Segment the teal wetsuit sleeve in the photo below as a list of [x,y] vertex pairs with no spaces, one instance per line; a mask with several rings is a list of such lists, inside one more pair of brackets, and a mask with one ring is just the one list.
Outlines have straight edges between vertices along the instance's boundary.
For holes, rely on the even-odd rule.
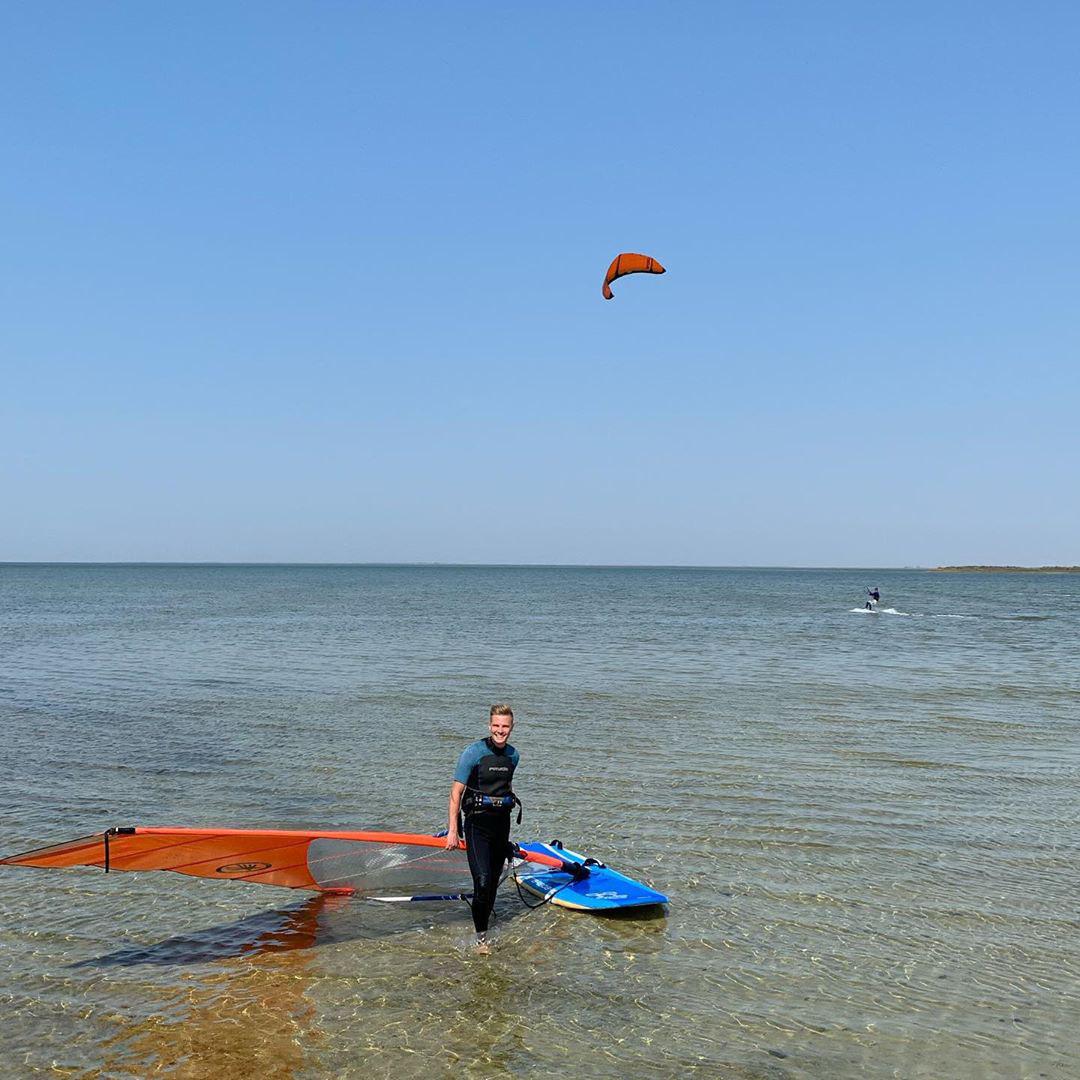
[[454,780],[463,784],[468,785],[472,771],[483,755],[485,748],[482,743],[474,743],[465,749],[459,759],[454,774]]

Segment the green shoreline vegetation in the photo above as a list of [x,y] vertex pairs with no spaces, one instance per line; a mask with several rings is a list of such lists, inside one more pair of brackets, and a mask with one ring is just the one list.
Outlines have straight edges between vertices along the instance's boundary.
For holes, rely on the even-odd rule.
[[992,573],[1080,573],[1080,566],[1045,566],[1033,567],[1004,565],[1006,566],[984,565],[962,565],[960,566],[940,566],[931,568],[931,572],[969,572]]

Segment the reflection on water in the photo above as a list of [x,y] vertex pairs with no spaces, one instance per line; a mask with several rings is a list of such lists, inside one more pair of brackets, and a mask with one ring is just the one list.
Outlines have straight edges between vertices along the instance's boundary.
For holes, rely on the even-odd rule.
[[1078,1052],[1080,773],[1080,579],[874,572],[891,606],[911,617],[858,618],[848,612],[863,590],[862,572],[545,570],[345,567],[0,567],[0,849],[10,852],[122,824],[434,828],[443,823],[450,770],[463,744],[483,731],[485,703],[509,697],[520,710],[522,839],[563,839],[673,896],[669,912],[602,918],[547,907],[527,913],[508,887],[499,899],[496,953],[477,958],[465,905],[387,905],[168,875],[0,871],[0,1060],[17,1070],[77,1076],[506,1077],[572,1072],[578,1077],[995,1077],[1068,1075]]

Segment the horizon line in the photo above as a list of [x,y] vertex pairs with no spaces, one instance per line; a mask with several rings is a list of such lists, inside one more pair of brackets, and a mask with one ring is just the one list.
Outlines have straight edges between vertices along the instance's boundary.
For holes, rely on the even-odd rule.
[[923,565],[884,566],[765,564],[625,563],[460,562],[428,561],[303,561],[257,560],[0,560],[0,566],[150,566],[173,567],[322,567],[510,569],[666,569],[787,570],[927,570],[937,568]]

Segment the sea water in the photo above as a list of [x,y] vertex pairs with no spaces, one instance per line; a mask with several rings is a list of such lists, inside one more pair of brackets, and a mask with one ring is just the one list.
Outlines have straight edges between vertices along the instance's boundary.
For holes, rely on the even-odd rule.
[[[7,854],[124,824],[388,828],[431,832],[444,825],[451,770],[463,745],[484,734],[491,702],[514,704],[524,816],[519,839],[560,840],[670,894],[669,909],[607,919],[546,907],[530,913],[503,887],[493,956],[475,956],[464,904],[393,906],[172,875],[0,868],[0,1075],[386,1077],[1002,1077],[1075,1075],[1080,1047],[1080,576],[941,574],[919,571],[341,566],[84,566],[0,565],[0,851]],[[883,590],[878,613],[861,611],[867,585]]]

